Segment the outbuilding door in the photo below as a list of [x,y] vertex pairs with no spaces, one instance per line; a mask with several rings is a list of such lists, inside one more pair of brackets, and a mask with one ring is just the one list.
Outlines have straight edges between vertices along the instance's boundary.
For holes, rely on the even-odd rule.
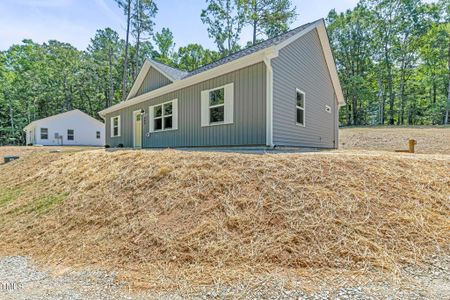
[[142,115],[141,111],[136,111],[132,114],[134,115],[133,119],[134,119],[133,131],[134,131],[133,139],[134,143],[134,148],[141,148],[142,146]]

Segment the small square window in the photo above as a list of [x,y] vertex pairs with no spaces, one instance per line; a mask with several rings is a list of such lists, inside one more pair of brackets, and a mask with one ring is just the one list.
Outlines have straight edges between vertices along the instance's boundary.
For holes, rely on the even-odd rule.
[[162,130],[162,118],[158,118],[160,119],[155,119],[154,122],[154,129],[155,131],[160,130]]
[[43,140],[47,140],[48,138],[48,128],[42,128],[40,129],[41,139]]
[[96,138],[99,139],[101,138],[101,133],[102,132],[98,131],[96,133]]
[[224,106],[220,106],[218,107],[210,108],[210,123],[215,123],[224,122]]
[[304,96],[306,96],[302,93],[298,91],[297,92],[297,106],[303,108],[304,108]]
[[164,129],[172,129],[172,116],[168,116],[170,117],[165,117],[164,120]]
[[72,141],[74,140],[74,130],[70,129],[67,131],[67,140]]
[[224,104],[224,95],[225,93],[224,88],[221,88],[210,92],[209,95],[209,105],[212,106],[220,105]]
[[162,107],[160,104],[159,106],[155,106],[154,109],[154,116],[155,118],[163,116],[162,115]]

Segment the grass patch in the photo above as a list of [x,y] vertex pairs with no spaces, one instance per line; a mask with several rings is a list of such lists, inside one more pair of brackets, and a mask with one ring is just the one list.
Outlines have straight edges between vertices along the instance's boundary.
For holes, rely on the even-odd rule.
[[39,216],[47,213],[59,204],[63,202],[70,193],[61,193],[61,194],[45,196],[24,205],[16,208],[9,212],[9,214],[14,215],[18,215],[30,213],[33,213]]
[[20,188],[16,188],[10,189],[0,188],[0,207],[1,207],[16,200],[20,195],[22,191],[22,189]]

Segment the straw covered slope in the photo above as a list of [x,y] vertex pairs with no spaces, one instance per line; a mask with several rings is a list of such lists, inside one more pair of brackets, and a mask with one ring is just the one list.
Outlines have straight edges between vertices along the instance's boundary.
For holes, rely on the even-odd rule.
[[275,270],[306,271],[330,270],[367,271],[396,273],[405,263],[422,261],[430,255],[448,253],[449,230],[450,156],[338,153],[256,155],[182,152],[173,150],[157,151],[128,151],[108,152],[97,150],[83,152],[30,155],[20,160],[0,167],[0,255],[30,255],[39,262],[77,267],[91,266],[121,271],[121,275],[154,287],[168,287],[181,277],[195,284],[238,279],[246,274],[260,274]]

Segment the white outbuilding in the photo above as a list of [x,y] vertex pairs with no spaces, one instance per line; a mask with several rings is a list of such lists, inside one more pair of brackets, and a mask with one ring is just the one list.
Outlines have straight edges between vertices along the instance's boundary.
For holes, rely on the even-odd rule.
[[105,128],[104,124],[83,112],[79,110],[74,110],[42,119],[34,121],[25,127],[24,130],[26,133],[26,144],[49,146],[103,146],[105,142]]

